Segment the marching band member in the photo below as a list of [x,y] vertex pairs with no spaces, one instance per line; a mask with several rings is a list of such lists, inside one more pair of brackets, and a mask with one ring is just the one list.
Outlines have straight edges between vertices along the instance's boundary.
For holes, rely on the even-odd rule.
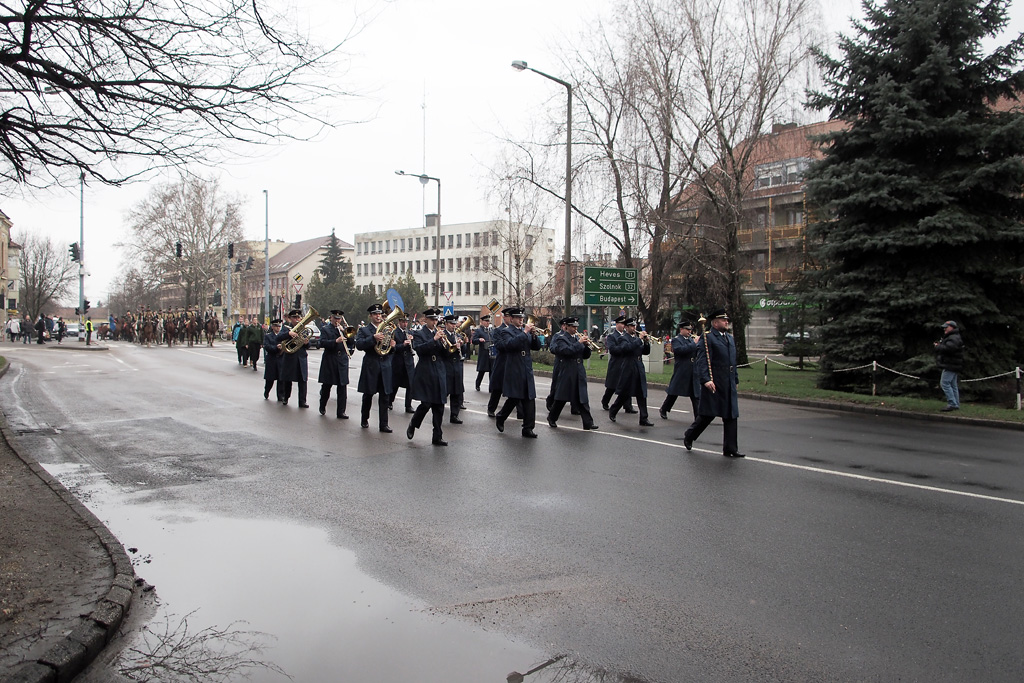
[[395,347],[391,354],[392,372],[392,390],[389,396],[389,409],[393,409],[393,404],[397,395],[398,387],[406,387],[405,398],[405,413],[414,413],[411,404],[412,399],[410,389],[414,371],[413,333],[408,329],[409,321],[405,316],[397,320],[398,324],[394,334]]
[[[606,335],[605,347],[608,352],[608,364],[605,381],[605,391],[601,401],[602,409],[609,411],[609,403],[616,389],[624,358],[623,356],[611,353],[611,349],[625,336],[625,326],[626,316],[620,316],[614,320],[615,328]],[[627,399],[625,406],[625,412],[630,413],[634,412],[631,399]]]
[[490,349],[492,340],[490,326],[490,315],[483,315],[480,319],[480,325],[474,330],[472,338],[472,344],[479,347],[478,352],[477,374],[475,384],[476,391],[480,391],[481,384],[484,373],[490,373],[491,364]]
[[509,319],[510,327],[498,331],[494,337],[494,342],[504,357],[504,375],[502,379],[502,393],[507,399],[500,411],[496,414],[496,426],[499,432],[504,432],[504,424],[514,407],[518,407],[522,414],[522,437],[527,438],[538,438],[534,431],[536,416],[535,398],[536,392],[533,372],[531,350],[540,350],[540,342],[532,324],[524,324],[524,309],[517,307],[503,309],[503,314]]
[[487,416],[495,417],[501,397],[505,366],[505,356],[502,351],[495,343],[498,337],[509,329],[508,318],[502,317],[502,324],[492,331],[492,344],[490,348],[493,353],[489,362],[489,397],[487,407]]
[[464,360],[462,356],[462,346],[461,341],[456,331],[458,316],[454,315],[445,315],[444,320],[444,332],[449,344],[454,346],[454,350],[447,353],[446,359],[447,381],[447,388],[450,399],[450,423],[455,424],[462,424],[459,414],[464,396]]
[[700,393],[699,384],[696,379],[694,368],[698,343],[693,335],[693,323],[682,319],[678,326],[678,333],[671,341],[671,347],[673,355],[673,374],[666,391],[666,397],[659,411],[660,417],[666,419],[678,396],[689,396],[693,415],[697,416],[698,400]]
[[636,320],[628,317],[624,322],[626,333],[615,340],[609,349],[610,353],[621,358],[622,362],[615,390],[618,397],[610,407],[609,418],[614,422],[619,409],[626,405],[632,396],[636,397],[640,415],[639,426],[654,426],[648,418],[647,403],[647,385],[642,356],[650,354],[650,343],[646,332],[636,332]]
[[591,356],[591,348],[586,337],[577,340],[578,318],[566,317],[560,321],[561,330],[553,335],[549,344],[549,350],[556,357],[552,374],[550,403],[547,421],[550,427],[556,428],[559,416],[567,401],[582,416],[583,428],[587,430],[598,430],[589,409],[586,369],[582,362]]
[[320,385],[319,413],[325,415],[328,401],[332,391],[332,387],[336,387],[337,401],[336,419],[349,419],[346,413],[347,403],[347,385],[349,381],[349,364],[350,354],[349,341],[344,337],[343,310],[335,309],[329,312],[329,324],[322,325],[319,346],[323,351],[318,378]]
[[[295,353],[282,353],[281,360],[279,382],[283,405],[287,405],[290,398],[293,382],[298,382],[298,392],[299,408],[308,408],[307,400],[307,381],[308,377],[307,356],[307,348],[310,342],[306,341]],[[302,316],[300,310],[292,309],[286,316],[288,323],[276,337],[279,348],[283,348],[283,343],[290,338],[297,338],[300,333],[292,328],[298,324]]]
[[265,370],[264,374],[265,386],[264,397],[266,401],[269,397],[269,393],[276,381],[278,385],[277,398],[279,402],[283,400],[282,391],[282,385],[280,381],[281,351],[280,345],[277,341],[277,337],[281,330],[282,319],[276,318],[270,322],[270,329],[263,337],[264,366]]
[[411,440],[416,429],[420,427],[427,412],[432,412],[432,444],[436,446],[447,446],[442,431],[444,404],[448,395],[446,362],[445,355],[449,353],[441,341],[445,333],[437,323],[442,314],[438,309],[428,308],[423,314],[426,322],[421,329],[414,333],[412,346],[419,359],[416,364],[410,390],[413,397],[420,402],[411,419],[406,432],[407,438]]
[[684,446],[688,450],[715,417],[721,417],[723,422],[723,456],[741,458],[746,456],[738,451],[738,399],[737,395],[738,377],[735,341],[728,332],[729,319],[724,307],[711,312],[709,317],[712,328],[702,335],[702,342],[698,346],[694,365],[701,387],[698,411],[694,421],[684,434]]
[[[367,310],[371,321],[359,329],[356,338],[356,348],[364,353],[357,390],[363,394],[361,408],[361,428],[369,428],[369,415],[374,395],[378,396],[379,430],[384,433],[393,432],[388,423],[388,408],[392,385],[391,360],[387,355],[382,356],[376,352],[376,344],[384,339],[384,335],[378,330],[383,321],[383,310],[381,304],[372,304]],[[392,350],[396,343],[393,338],[391,344]]]

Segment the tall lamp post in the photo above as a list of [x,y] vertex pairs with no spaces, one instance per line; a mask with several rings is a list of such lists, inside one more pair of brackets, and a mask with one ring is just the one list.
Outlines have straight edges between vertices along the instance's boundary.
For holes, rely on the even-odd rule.
[[565,87],[567,92],[567,109],[566,126],[567,132],[566,155],[565,221],[564,278],[564,316],[569,317],[571,306],[572,278],[571,263],[571,217],[572,213],[571,202],[572,146],[572,88],[570,83],[528,66],[526,61],[517,60],[512,62],[511,66],[518,71],[528,70],[557,83]]
[[79,317],[80,330],[84,330],[84,322],[86,315],[85,307],[84,284],[85,270],[84,261],[85,257],[84,242],[84,171],[82,171],[80,177],[80,230],[79,253],[79,303],[80,319]]
[[265,188],[263,192],[265,196],[265,249],[264,253],[265,259],[265,279],[264,283],[265,305],[265,309],[264,324],[268,324],[271,317],[270,309],[271,299],[270,301],[269,268],[269,201],[268,192]]
[[401,176],[417,177],[424,186],[433,179],[437,184],[437,210],[436,243],[435,280],[434,303],[435,308],[439,308],[440,278],[440,268],[441,262],[440,258],[441,240],[441,181],[439,178],[430,176],[425,174],[415,174],[407,173],[399,169],[395,173]]

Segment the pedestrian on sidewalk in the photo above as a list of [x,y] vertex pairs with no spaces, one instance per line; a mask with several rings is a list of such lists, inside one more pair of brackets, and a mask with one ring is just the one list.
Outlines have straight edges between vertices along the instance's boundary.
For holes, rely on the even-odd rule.
[[944,335],[942,339],[934,344],[936,353],[936,363],[941,371],[940,386],[947,399],[947,404],[940,412],[948,412],[959,410],[960,406],[958,383],[958,376],[962,369],[964,346],[958,325],[955,321],[949,320],[941,325]]

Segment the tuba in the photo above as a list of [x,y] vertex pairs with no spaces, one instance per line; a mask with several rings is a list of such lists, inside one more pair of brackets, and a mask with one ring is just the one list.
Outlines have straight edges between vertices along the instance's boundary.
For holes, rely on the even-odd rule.
[[467,332],[474,322],[472,316],[467,316],[465,320],[458,325],[455,331],[460,340],[464,344],[469,343],[469,340]]
[[382,323],[377,329],[378,332],[384,335],[384,338],[376,343],[375,350],[378,355],[383,356],[388,355],[391,350],[391,343],[394,333],[397,328],[397,320],[405,316],[402,308],[396,306],[392,308],[386,301],[382,308],[391,309]]
[[293,354],[299,351],[313,336],[313,331],[306,326],[313,320],[319,317],[317,310],[311,306],[307,312],[292,329],[296,331],[298,335],[297,337],[290,337],[282,343],[282,350],[284,353]]
[[468,316],[454,331],[457,342],[450,341],[446,333],[440,340],[441,344],[451,353],[459,353],[461,349],[461,344],[468,343],[468,338],[465,331],[472,325],[473,321],[472,317]]

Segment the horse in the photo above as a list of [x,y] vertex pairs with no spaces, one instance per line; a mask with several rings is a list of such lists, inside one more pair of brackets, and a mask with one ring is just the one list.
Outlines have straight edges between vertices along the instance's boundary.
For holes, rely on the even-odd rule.
[[98,340],[106,340],[108,337],[113,338],[110,332],[109,323],[103,323],[98,325],[96,329],[97,337]]
[[165,338],[170,349],[173,345],[177,331],[177,327],[175,323],[172,319],[168,319],[164,324]]
[[210,317],[205,324],[205,328],[207,343],[209,347],[213,347],[214,338],[216,337],[219,329],[219,319],[215,317]]
[[151,320],[148,319],[141,323],[140,343],[144,343],[146,347],[150,347],[155,338],[156,324]]
[[200,339],[199,325],[194,318],[190,318],[185,324],[185,330],[188,346],[193,347],[194,343],[198,343]]

